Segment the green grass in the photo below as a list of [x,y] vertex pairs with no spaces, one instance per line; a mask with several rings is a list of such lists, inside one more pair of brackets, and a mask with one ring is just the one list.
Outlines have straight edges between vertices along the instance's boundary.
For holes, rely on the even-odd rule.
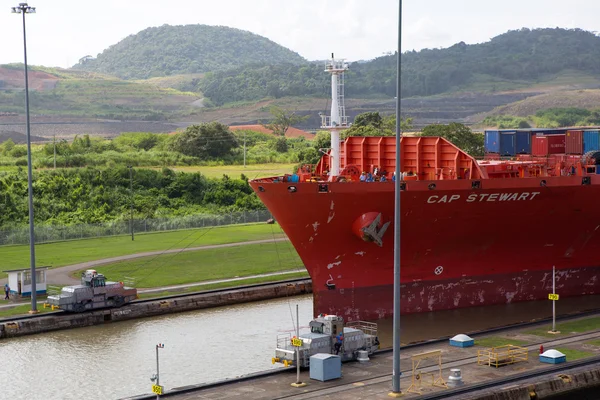
[[[36,245],[36,265],[56,267],[106,258],[143,252],[154,251],[249,241],[253,240],[270,239],[283,236],[282,232],[278,225],[263,224],[236,225],[208,228],[144,234],[137,234],[133,242],[130,236],[119,236],[42,244]],[[29,245],[20,245],[18,246],[6,246],[0,247],[3,270],[29,267]],[[0,278],[6,277],[6,273],[0,272]]]
[[591,352],[574,349],[567,348],[563,347],[557,347],[559,348],[554,348],[567,356],[566,357],[567,362],[572,361],[583,358],[588,357],[595,355],[595,353]]
[[527,342],[520,340],[501,337],[486,337],[488,338],[483,338],[475,340],[475,345],[476,345],[488,348],[503,346],[508,345],[522,346],[527,345]]
[[[290,270],[296,269],[300,272],[304,271],[304,267],[298,255],[290,243],[286,241],[203,250],[147,257],[105,265],[98,269],[110,280],[120,281],[130,277],[135,279],[135,286],[139,288],[147,288],[190,283]],[[81,270],[72,274],[78,278],[81,274]]]
[[251,179],[272,176],[277,176],[293,172],[293,168],[295,164],[289,163],[270,163],[268,164],[259,164],[247,165],[244,169],[243,165],[204,166],[196,166],[170,167],[174,170],[188,172],[199,172],[207,177],[218,178],[222,177],[225,174],[232,178],[238,178],[242,173]]
[[524,332],[524,333],[543,337],[554,337],[568,335],[574,333],[582,333],[600,329],[600,317],[593,317],[580,320],[562,323],[556,325],[556,330],[560,332],[560,334],[552,334],[547,332],[551,330],[551,326],[547,326]]
[[183,293],[187,293],[198,292],[216,289],[235,287],[252,284],[274,282],[290,279],[309,277],[308,272],[300,272],[296,273],[292,273],[279,276],[252,278],[231,282],[224,282],[191,287],[183,289],[139,294],[139,298],[143,299],[160,297]]
[[600,340],[592,340],[594,341],[585,342],[588,344],[598,347],[600,347]]
[[[31,304],[22,304],[24,305],[19,305],[12,308],[0,309],[0,317],[7,317],[11,316],[27,314],[30,309],[31,311]],[[39,313],[43,313],[52,312],[51,308],[44,308],[39,303],[37,307]]]

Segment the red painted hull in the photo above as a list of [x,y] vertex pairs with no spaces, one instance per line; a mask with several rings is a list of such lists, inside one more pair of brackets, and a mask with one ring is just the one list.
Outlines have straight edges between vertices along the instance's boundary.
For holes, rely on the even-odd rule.
[[[552,265],[557,268],[557,294],[568,296],[599,293],[598,275],[600,268],[600,176],[590,176],[590,185],[582,185],[582,177],[545,177],[542,187],[540,178],[482,180],[482,189],[472,189],[472,180],[438,180],[433,191],[428,186],[432,181],[409,181],[401,195],[401,251],[402,313],[410,313],[547,298],[551,288]],[[390,182],[355,183],[341,182],[328,183],[326,192],[318,192],[319,183],[302,182],[292,183],[255,180],[250,184],[281,226],[296,249],[313,281],[314,313],[333,313],[344,315],[348,320],[385,318],[393,314],[394,183]],[[382,246],[361,240],[356,233],[356,221],[370,213],[381,214],[381,223],[390,223],[382,237]],[[295,193],[287,189],[291,184],[296,188]]]

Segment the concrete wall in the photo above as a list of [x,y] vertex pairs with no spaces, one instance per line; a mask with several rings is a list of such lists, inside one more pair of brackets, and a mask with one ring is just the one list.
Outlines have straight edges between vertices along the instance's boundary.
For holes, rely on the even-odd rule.
[[307,280],[291,284],[282,283],[253,288],[233,289],[215,293],[208,293],[176,298],[140,302],[129,304],[119,308],[94,311],[79,314],[67,313],[57,315],[43,316],[29,319],[0,322],[0,339],[20,336],[57,330],[81,327],[145,317],[242,303],[310,293],[312,289],[312,282],[308,278]]

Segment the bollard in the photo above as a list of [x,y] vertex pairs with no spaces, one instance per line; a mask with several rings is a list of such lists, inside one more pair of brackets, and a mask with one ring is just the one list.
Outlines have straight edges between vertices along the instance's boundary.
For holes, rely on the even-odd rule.
[[461,370],[459,369],[451,369],[450,371],[451,373],[448,379],[447,385],[450,389],[451,388],[459,387],[464,385],[464,382],[462,381]]
[[358,352],[358,356],[357,360],[361,363],[367,362],[369,361],[368,352],[363,350],[359,351]]
[[543,345],[540,345],[539,351],[539,355],[540,354],[544,353],[544,349]]

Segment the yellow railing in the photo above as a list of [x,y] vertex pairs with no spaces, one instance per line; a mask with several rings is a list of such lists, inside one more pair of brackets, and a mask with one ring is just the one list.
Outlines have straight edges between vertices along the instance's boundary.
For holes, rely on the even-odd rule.
[[527,348],[508,344],[508,345],[500,346],[484,350],[478,350],[478,365],[483,365],[494,366],[497,368],[501,366],[515,363],[521,361],[528,361],[528,352]]

